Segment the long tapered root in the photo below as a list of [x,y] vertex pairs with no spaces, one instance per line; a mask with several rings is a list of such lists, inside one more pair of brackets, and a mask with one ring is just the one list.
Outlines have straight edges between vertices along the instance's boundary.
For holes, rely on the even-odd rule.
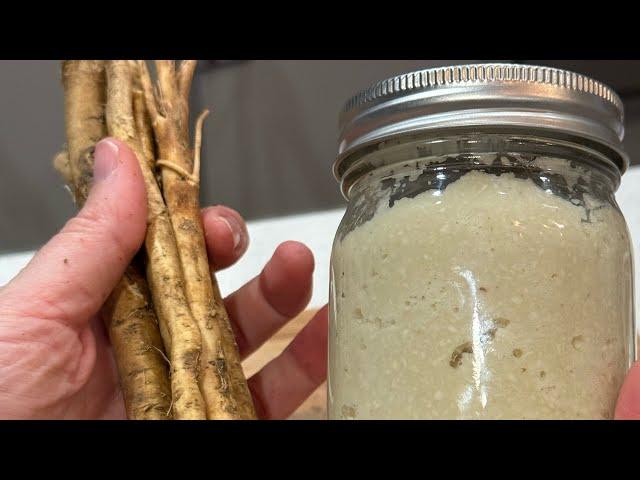
[[104,114],[105,96],[105,77],[104,62],[97,60],[76,60],[62,62],[62,79],[65,95],[65,125],[67,137],[67,148],[69,159],[69,183],[78,206],[82,206],[88,194],[92,176],[92,155],[94,146],[105,134]]
[[107,100],[106,117],[109,134],[127,143],[137,155],[144,179],[147,192],[148,214],[148,225],[145,243],[147,258],[147,278],[164,343],[171,365],[172,411],[175,419],[206,419],[206,413],[204,400],[199,388],[200,366],[202,347],[201,333],[190,309],[184,289],[186,280],[183,274],[175,236],[161,193],[150,166],[153,162],[147,160],[136,129],[133,109],[132,76],[137,73],[127,61],[109,61],[107,65]]
[[166,361],[155,314],[150,304],[150,296],[145,278],[131,265],[107,302],[105,310],[110,338],[117,364],[127,415],[131,419],[170,419],[171,393],[169,377],[169,365]]
[[[156,317],[150,306],[150,297],[145,279],[134,266],[129,266],[124,276],[106,302],[105,318],[113,348],[127,415],[131,419],[170,419],[171,391],[169,385],[168,367],[162,360],[163,353],[158,353],[163,347],[160,339]],[[104,111],[106,94],[105,85],[105,66],[103,61],[65,61],[62,68],[65,99],[65,120],[68,150],[56,156],[54,164],[72,190],[76,202],[80,207],[86,200],[92,177],[94,144],[107,134]]]
[[199,208],[199,183],[201,132],[206,112],[200,115],[196,127],[196,147],[193,152],[190,147],[188,123],[188,97],[196,62],[183,63],[177,68],[173,61],[157,61],[158,84],[155,90],[145,62],[139,62],[142,87],[150,114],[158,150],[159,160],[156,164],[162,168],[162,190],[177,243],[189,307],[195,318],[202,338],[202,349],[199,361],[200,370],[199,385],[206,407],[207,419],[252,419],[256,416],[251,396],[241,366],[238,350],[231,329],[228,316],[209,268]]
[[190,144],[188,99],[197,63],[192,59],[178,64],[169,60],[156,61],[157,82],[155,86],[144,61],[114,60],[110,61],[64,61],[62,67],[65,101],[66,149],[54,159],[54,165],[71,189],[78,206],[85,202],[91,184],[94,145],[107,134],[125,142],[136,154],[146,187],[148,218],[144,249],[130,266],[105,305],[106,320],[120,378],[127,416],[134,419],[254,419],[256,415],[229,320],[215,277],[210,273],[199,206],[200,162],[203,123],[208,113],[206,109],[196,120],[193,149]]

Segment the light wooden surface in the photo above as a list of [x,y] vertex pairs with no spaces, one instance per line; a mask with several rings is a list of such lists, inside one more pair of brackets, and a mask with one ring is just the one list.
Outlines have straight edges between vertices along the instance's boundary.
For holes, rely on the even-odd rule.
[[[286,325],[258,350],[255,352],[243,362],[243,366],[246,376],[249,377],[258,371],[271,360],[276,357],[282,352],[295,336],[306,324],[318,310],[314,309],[305,311]],[[293,419],[326,419],[326,381],[298,409],[290,418]]]

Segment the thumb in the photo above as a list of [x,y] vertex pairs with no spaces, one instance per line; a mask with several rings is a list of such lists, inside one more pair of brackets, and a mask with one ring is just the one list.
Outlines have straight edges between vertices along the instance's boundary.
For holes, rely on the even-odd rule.
[[96,145],[94,156],[93,184],[85,204],[77,216],[68,221],[61,231],[42,247],[30,262],[0,293],[0,305],[3,311],[25,316],[58,320],[74,328],[82,328],[93,315],[97,313],[143,242],[146,226],[146,193],[141,171],[134,153],[123,143],[107,137]]

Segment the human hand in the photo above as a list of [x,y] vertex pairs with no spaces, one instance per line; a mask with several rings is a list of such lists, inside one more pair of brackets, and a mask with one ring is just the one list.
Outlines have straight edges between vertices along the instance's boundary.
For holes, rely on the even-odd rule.
[[615,412],[615,418],[622,420],[640,420],[640,362],[636,362],[628,373],[619,395]]
[[[143,242],[146,228],[146,194],[139,166],[132,151],[123,143],[106,138],[96,146],[93,186],[84,207],[62,230],[40,249],[25,269],[0,290],[0,418],[125,418],[125,410],[111,347],[101,314],[101,307]],[[311,295],[314,260],[308,248],[298,242],[285,242],[278,247],[260,275],[225,299],[242,358],[246,358],[288,321],[305,309]],[[284,351],[248,380],[260,418],[287,418],[326,378],[327,310],[322,308]],[[208,254],[214,270],[230,267],[246,250],[249,242],[246,226],[238,213],[226,207],[216,206],[202,210]]]

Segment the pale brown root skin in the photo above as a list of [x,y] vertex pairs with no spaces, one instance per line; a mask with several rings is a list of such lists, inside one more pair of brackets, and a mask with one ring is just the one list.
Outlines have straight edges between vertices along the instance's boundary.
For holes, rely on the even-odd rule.
[[[189,144],[188,113],[188,96],[195,65],[194,61],[185,62],[177,70],[173,61],[158,61],[156,65],[158,76],[158,96],[154,95],[151,79],[145,63],[140,61],[142,84],[151,118],[158,149],[158,160],[161,160],[163,193],[177,243],[189,307],[197,322],[202,339],[202,351],[200,359],[200,388],[206,405],[207,419],[255,419],[256,415],[250,392],[243,373],[236,343],[225,307],[209,267],[199,207],[199,172],[192,171],[194,154]],[[192,172],[188,176],[178,172]]]
[[105,76],[104,61],[96,60],[73,60],[62,62],[62,78],[65,95],[65,124],[67,135],[67,149],[70,161],[71,185],[78,206],[82,206],[87,195],[92,176],[92,151],[96,143],[104,137],[105,127],[104,121],[105,89]]
[[[107,301],[106,321],[119,373],[127,417],[131,419],[170,419],[171,391],[169,384],[168,366],[163,359],[163,347],[159,337],[157,320],[150,306],[150,298],[146,282],[133,266],[129,266],[124,276]],[[63,152],[55,158],[54,165],[61,173],[66,183],[72,186],[77,204],[82,205],[86,199],[92,176],[93,159],[92,155],[94,144],[107,134],[104,116],[104,103],[106,99],[104,61],[68,61],[63,63],[63,86],[64,84],[68,152]]]
[[173,229],[160,191],[136,133],[133,109],[132,70],[128,61],[109,61],[107,65],[107,104],[106,117],[109,134],[127,143],[137,154],[146,185],[148,202],[148,227],[145,242],[147,257],[147,278],[157,316],[160,324],[162,337],[171,365],[172,411],[175,419],[207,419],[204,400],[199,388],[200,364],[202,344],[200,331],[191,311],[184,291],[185,283]]
[[171,418],[171,390],[169,378],[169,366],[164,357],[164,349],[158,328],[156,316],[149,302],[149,294],[145,279],[133,266],[129,266],[123,278],[109,298],[105,310],[110,337],[116,359],[127,360],[117,362],[118,370],[128,419],[155,420]]
[[69,155],[67,151],[62,151],[57,154],[54,158],[53,163],[54,167],[62,177],[66,185],[73,185],[73,176],[69,159]]
[[140,77],[138,73],[137,64],[135,61],[128,61],[132,75],[133,112],[137,134],[139,139],[141,148],[149,165],[153,171],[156,154],[155,156],[155,149],[152,125],[151,120],[145,102],[144,94],[141,83]]

